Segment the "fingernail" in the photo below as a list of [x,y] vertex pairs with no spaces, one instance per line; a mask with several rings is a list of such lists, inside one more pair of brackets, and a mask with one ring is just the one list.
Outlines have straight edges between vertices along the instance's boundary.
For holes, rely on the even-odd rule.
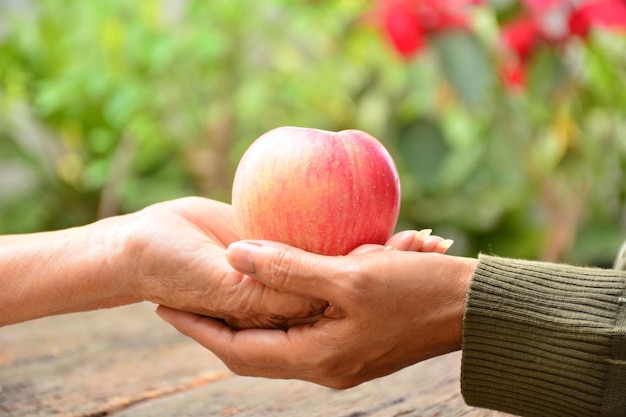
[[418,232],[416,236],[416,240],[423,242],[431,235],[432,231],[432,229],[423,229]]
[[454,241],[455,240],[449,239],[444,239],[446,240],[442,240],[438,245],[440,247],[446,250],[447,250],[453,245]]
[[231,244],[229,246],[226,253],[227,259],[231,266],[237,270],[244,273],[255,273],[254,262],[254,258],[261,248],[261,244],[250,241],[239,241]]

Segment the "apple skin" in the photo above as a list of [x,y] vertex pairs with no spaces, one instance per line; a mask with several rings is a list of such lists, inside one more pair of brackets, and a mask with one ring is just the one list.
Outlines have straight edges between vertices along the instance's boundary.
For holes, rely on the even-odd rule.
[[357,130],[334,132],[308,128],[286,126],[274,129],[264,134],[251,144],[240,160],[233,182],[232,199],[235,221],[241,239],[257,239],[277,241],[311,252],[327,255],[344,255],[362,244],[384,244],[394,232],[400,208],[400,182],[396,166],[390,154],[378,140],[367,133]]

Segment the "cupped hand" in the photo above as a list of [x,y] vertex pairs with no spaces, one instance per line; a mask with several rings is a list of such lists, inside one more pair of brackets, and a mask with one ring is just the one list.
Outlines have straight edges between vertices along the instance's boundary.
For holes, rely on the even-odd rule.
[[[298,324],[311,322],[319,318],[327,305],[326,301],[314,297],[282,292],[267,286],[234,269],[227,261],[225,255],[227,246],[239,239],[234,225],[232,207],[227,204],[204,198],[190,197],[156,204],[124,217],[128,224],[124,229],[130,236],[130,246],[135,274],[139,278],[144,299],[172,308],[223,319],[235,328],[259,327],[264,328],[284,328]],[[374,251],[392,247],[403,250],[419,249],[423,247],[444,250],[448,242],[437,236],[429,236],[429,231],[419,232],[410,231],[394,235],[389,241],[387,246],[375,245],[366,245],[354,251]]]
[[407,230],[396,233],[383,245],[371,244],[362,245],[350,252],[351,255],[360,254],[385,250],[397,250],[413,252],[427,252],[446,253],[453,243],[453,240],[443,238],[439,236],[431,235],[432,229],[424,229],[419,231],[413,230]]
[[281,327],[318,317],[327,305],[325,301],[311,297],[280,292],[261,283],[232,268],[225,258],[226,246],[239,239],[233,223],[232,209],[230,205],[204,198],[190,197],[156,204],[125,217],[125,231],[132,260],[134,275],[140,280],[143,299],[169,307],[223,319],[236,328],[257,327]]
[[238,331],[218,320],[159,307],[158,312],[162,318],[215,353],[232,370],[241,375],[304,380],[335,388],[348,388],[369,380],[386,375],[425,359],[449,352],[460,348],[462,319],[466,292],[476,260],[433,253],[420,253],[395,250],[372,250],[341,257],[327,257],[311,254],[283,245],[264,242],[239,242],[230,246],[227,255],[230,262],[238,270],[276,290],[329,301],[324,316],[315,323],[292,327],[285,331],[252,329]]

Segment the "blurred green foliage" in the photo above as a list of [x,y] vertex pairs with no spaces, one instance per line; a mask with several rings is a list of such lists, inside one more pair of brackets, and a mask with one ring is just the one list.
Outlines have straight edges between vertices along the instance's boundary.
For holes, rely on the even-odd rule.
[[495,61],[498,33],[497,10],[482,8],[472,17],[477,26],[474,33],[450,32],[438,36],[417,60],[404,61],[389,47],[380,31],[363,22],[369,3],[361,0],[325,1],[262,0],[251,2],[227,0],[104,1],[15,0],[0,3],[0,233],[19,233],[64,228],[139,209],[154,202],[192,194],[228,201],[233,173],[242,151],[259,135],[282,124],[336,130],[355,128],[371,132],[390,149],[401,171],[403,199],[399,228],[430,228],[457,241],[453,252],[472,256],[481,251],[503,255],[607,265],[625,234],[626,106],[626,38],[598,31],[586,42],[574,42],[565,52],[546,49],[531,62],[527,90],[513,95],[500,86]]

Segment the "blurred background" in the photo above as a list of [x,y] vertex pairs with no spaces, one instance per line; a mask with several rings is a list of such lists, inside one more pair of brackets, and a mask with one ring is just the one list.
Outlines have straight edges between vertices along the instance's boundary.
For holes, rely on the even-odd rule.
[[375,135],[389,148],[401,172],[403,199],[399,228],[429,228],[456,241],[452,253],[473,256],[479,253],[608,266],[626,235],[626,2],[622,0],[263,0],[250,1],[218,0],[111,0],[95,2],[76,0],[0,0],[0,234],[22,233],[70,227],[113,215],[135,211],[152,203],[188,195],[199,195],[229,202],[233,174],[240,156],[252,141],[266,131],[285,124],[331,130],[360,129]]

